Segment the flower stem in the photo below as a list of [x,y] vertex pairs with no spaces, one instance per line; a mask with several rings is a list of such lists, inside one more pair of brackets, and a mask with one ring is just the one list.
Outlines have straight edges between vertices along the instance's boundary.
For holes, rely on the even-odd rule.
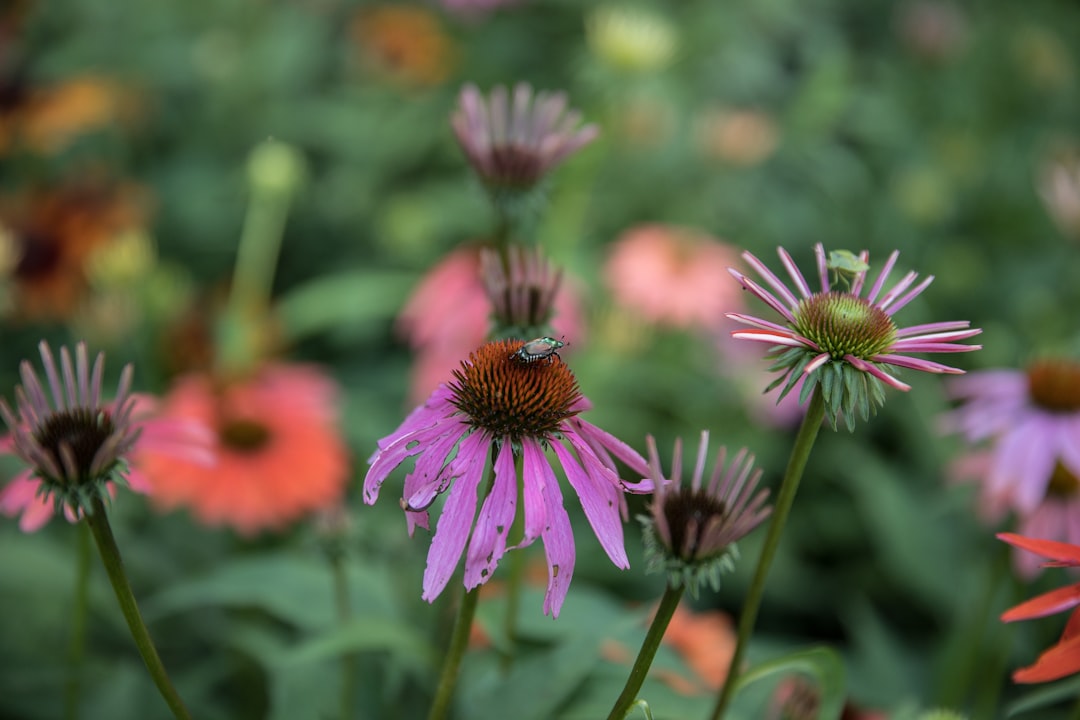
[[109,523],[104,505],[100,497],[94,497],[92,509],[85,517],[95,540],[107,574],[115,592],[120,608],[141,656],[158,690],[178,720],[192,720],[190,715],[168,676],[140,613],[129,582],[123,567],[123,563]]
[[91,555],[91,534],[85,524],[80,523],[77,528],[76,574],[74,592],[74,606],[70,641],[68,653],[68,675],[64,693],[64,717],[68,720],[76,720],[79,713],[79,699],[81,692],[82,669],[85,652],[86,622],[89,593],[89,579]]
[[429,715],[429,720],[441,720],[447,716],[451,703],[462,659],[468,644],[470,632],[478,601],[479,586],[465,593],[462,599],[443,666],[436,693]]
[[665,591],[622,692],[609,713],[608,720],[623,720],[631,709],[645,679],[666,630],[683,594],[685,586],[681,584],[677,587],[668,586]]
[[823,421],[825,412],[824,400],[819,386],[814,391],[796,438],[778,494],[766,538],[740,617],[736,647],[711,720],[721,720],[733,696],[741,665],[764,593],[765,583],[770,566],[776,553],[783,530],[812,448]]
[[[344,627],[351,619],[351,609],[347,576],[342,552],[329,552],[328,557],[333,573],[335,600],[339,622]],[[341,665],[342,676],[341,685],[340,707],[342,720],[348,720],[353,714],[353,707],[355,703],[355,683],[357,656],[356,652],[350,652],[343,655]]]

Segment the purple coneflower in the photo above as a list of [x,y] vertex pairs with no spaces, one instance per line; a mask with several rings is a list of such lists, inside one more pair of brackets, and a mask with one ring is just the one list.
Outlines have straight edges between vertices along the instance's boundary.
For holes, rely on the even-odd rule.
[[672,586],[686,586],[695,597],[700,583],[705,581],[718,590],[721,574],[732,569],[737,554],[733,544],[758,526],[772,511],[766,504],[768,489],[755,492],[762,472],[753,470],[754,457],[741,448],[728,465],[726,448],[720,448],[713,472],[707,485],[702,484],[708,450],[709,433],[703,431],[689,488],[681,485],[682,455],[681,440],[676,440],[670,478],[663,476],[655,440],[648,436],[650,478],[656,490],[649,507],[650,515],[643,518],[649,570],[665,570]]
[[[387,475],[410,456],[418,456],[414,470],[406,477],[402,502],[410,535],[417,525],[428,528],[428,509],[441,493],[448,494],[432,540],[423,581],[423,598],[432,602],[446,586],[461,557],[466,552],[464,583],[469,590],[487,581],[507,549],[524,547],[542,538],[550,576],[543,610],[557,617],[573,574],[575,558],[573,533],[555,474],[544,449],[551,448],[580,500],[586,516],[608,557],[621,569],[629,566],[623,543],[622,521],[626,515],[624,492],[651,492],[652,482],[628,483],[619,479],[612,456],[622,460],[640,478],[648,475],[645,459],[617,438],[576,416],[591,406],[580,392],[574,375],[557,355],[525,363],[516,354],[524,344],[521,340],[502,340],[481,345],[454,374],[455,380],[438,388],[422,407],[417,408],[393,434],[380,440],[364,482],[364,501],[373,504]],[[516,516],[519,480],[523,483],[524,535],[516,545],[508,545],[508,534]],[[477,515],[477,496],[489,455],[493,466],[493,480]],[[515,458],[521,458],[521,475],[515,469]]]
[[494,87],[487,100],[475,85],[466,85],[460,93],[459,104],[450,121],[458,141],[476,172],[489,188],[525,190],[532,187],[553,167],[570,155],[596,138],[599,132],[595,125],[590,124],[579,127],[581,115],[577,110],[568,110],[565,92],[535,94],[528,83],[519,83],[514,87],[512,99],[504,86]]
[[[980,460],[977,467],[985,502],[1001,510],[1012,509],[1019,514],[1019,534],[1080,544],[1080,364],[1063,358],[1035,361],[1025,370],[1002,369],[977,372],[951,381],[947,386],[949,393],[964,404],[945,415],[944,430],[961,434],[974,448],[966,464],[970,466],[972,457]],[[1019,553],[1014,556],[1019,570],[1028,578],[1038,573],[1038,564],[1029,554]]]
[[[734,269],[728,269],[740,284],[776,311],[786,321],[783,325],[745,314],[731,312],[727,316],[752,328],[731,333],[736,338],[768,343],[776,349],[772,369],[782,374],[765,392],[783,384],[781,399],[803,376],[802,401],[819,387],[831,421],[842,415],[849,429],[853,429],[856,408],[864,421],[873,407],[884,403],[884,384],[905,391],[911,388],[894,376],[896,368],[909,368],[926,372],[962,374],[960,369],[907,355],[914,352],[968,352],[982,347],[955,343],[981,333],[967,321],[936,322],[899,329],[892,317],[917,296],[934,280],[931,275],[913,287],[918,274],[909,272],[887,292],[882,292],[899,253],[894,251],[865,296],[861,295],[869,267],[867,250],[857,256],[845,251],[831,253],[828,261],[821,243],[814,245],[822,291],[814,293],[784,248],[777,248],[780,259],[795,286],[798,296],[750,252],[743,252],[743,259],[760,274],[773,293]],[[830,273],[846,284],[846,289],[832,289]]]

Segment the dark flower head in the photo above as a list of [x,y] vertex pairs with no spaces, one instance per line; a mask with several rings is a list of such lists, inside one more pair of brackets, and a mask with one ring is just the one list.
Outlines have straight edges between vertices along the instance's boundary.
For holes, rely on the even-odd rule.
[[452,115],[451,122],[458,141],[478,175],[489,189],[519,191],[531,189],[554,166],[598,136],[598,128],[591,124],[579,127],[581,116],[579,112],[567,109],[566,93],[535,93],[528,83],[520,83],[514,88],[512,99],[506,87],[497,85],[486,99],[475,85],[465,85],[460,94],[458,107]]
[[497,251],[488,248],[481,251],[481,270],[485,291],[493,307],[494,339],[542,337],[553,333],[550,324],[555,300],[562,281],[562,272],[553,268],[543,257],[538,249],[529,250],[512,244],[508,249],[505,262]]
[[39,347],[51,396],[51,404],[30,362],[24,360],[20,367],[22,383],[15,391],[17,414],[4,399],[0,399],[0,412],[12,433],[12,452],[34,469],[34,475],[41,480],[42,492],[53,498],[56,508],[88,511],[94,498],[102,495],[106,482],[121,480],[126,469],[124,457],[135,444],[140,432],[130,421],[136,401],[129,394],[133,366],[127,365],[122,372],[115,400],[107,405],[100,398],[105,354],[99,353],[91,370],[85,344],[80,342],[76,347],[74,364],[67,348],[61,347],[59,370],[48,344],[43,341]]
[[676,440],[670,479],[663,476],[655,441],[652,436],[648,436],[650,478],[655,486],[649,517],[644,517],[646,551],[650,571],[666,571],[672,586],[685,585],[695,597],[699,586],[703,581],[718,589],[721,575],[732,568],[737,555],[734,543],[750,532],[770,514],[772,508],[766,505],[768,490],[755,493],[761,472],[753,470],[753,456],[741,449],[726,468],[727,448],[721,448],[708,485],[702,485],[708,448],[708,433],[703,431],[690,486],[682,486],[681,479],[682,464],[681,440]]
[[[975,351],[982,346],[957,343],[981,333],[967,321],[936,322],[899,329],[892,317],[925,290],[934,279],[931,275],[913,287],[918,274],[910,271],[886,292],[886,283],[899,255],[893,251],[867,293],[862,294],[869,269],[869,254],[834,250],[827,261],[822,244],[814,245],[821,291],[814,293],[788,253],[779,247],[779,256],[794,286],[794,291],[753,255],[745,252],[742,257],[763,279],[771,291],[734,269],[728,270],[741,285],[780,314],[783,324],[741,313],[728,313],[728,317],[751,328],[732,332],[733,337],[772,345],[774,364],[770,369],[781,374],[765,391],[782,386],[781,399],[803,378],[800,397],[804,402],[815,389],[820,389],[833,427],[841,416],[849,430],[853,430],[856,414],[866,421],[871,411],[884,403],[886,385],[906,392],[911,387],[895,377],[896,368],[907,368],[934,373],[962,374],[963,370],[913,356],[909,353],[949,353]],[[842,289],[834,289],[829,275],[842,285]]]

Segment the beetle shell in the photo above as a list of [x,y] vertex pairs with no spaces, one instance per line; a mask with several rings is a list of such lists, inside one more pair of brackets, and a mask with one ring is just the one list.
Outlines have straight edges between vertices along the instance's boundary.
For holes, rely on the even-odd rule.
[[564,346],[564,342],[548,337],[542,337],[528,341],[509,356],[524,364],[529,364],[546,358],[550,364],[553,356],[558,356],[558,349]]

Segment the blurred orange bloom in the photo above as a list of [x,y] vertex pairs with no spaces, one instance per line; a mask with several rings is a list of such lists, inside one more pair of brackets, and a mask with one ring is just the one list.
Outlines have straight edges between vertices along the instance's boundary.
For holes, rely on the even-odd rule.
[[698,677],[711,692],[720,688],[726,676],[736,644],[736,637],[731,618],[723,612],[714,610],[696,613],[680,605],[676,610],[662,640],[680,654]]
[[247,536],[263,530],[279,530],[307,514],[340,503],[349,477],[349,458],[337,425],[336,402],[340,391],[334,382],[315,366],[267,364],[250,377],[222,384],[205,375],[182,376],[163,402],[163,414],[200,421],[216,429],[215,465],[209,467],[170,459],[167,465],[146,470],[152,481],[151,499],[161,508],[189,507],[199,521],[209,525],[226,525]]
[[420,7],[384,5],[363,10],[354,17],[350,29],[351,35],[363,59],[377,70],[393,79],[408,85],[423,86],[436,85],[446,80],[454,64],[456,53],[451,40],[446,34],[434,14]]
[[0,113],[0,156],[22,146],[33,152],[50,154],[60,151],[79,135],[109,128],[120,122],[128,122],[135,117],[137,109],[134,93],[113,80],[93,75],[72,78],[54,86],[41,88],[27,88],[24,100]]
[[58,188],[45,188],[0,200],[0,248],[12,261],[4,271],[11,285],[15,315],[25,319],[68,319],[76,309],[87,287],[86,263],[96,249],[116,239],[121,233],[141,227],[145,220],[147,202],[142,192],[133,186],[92,180],[85,180]]

